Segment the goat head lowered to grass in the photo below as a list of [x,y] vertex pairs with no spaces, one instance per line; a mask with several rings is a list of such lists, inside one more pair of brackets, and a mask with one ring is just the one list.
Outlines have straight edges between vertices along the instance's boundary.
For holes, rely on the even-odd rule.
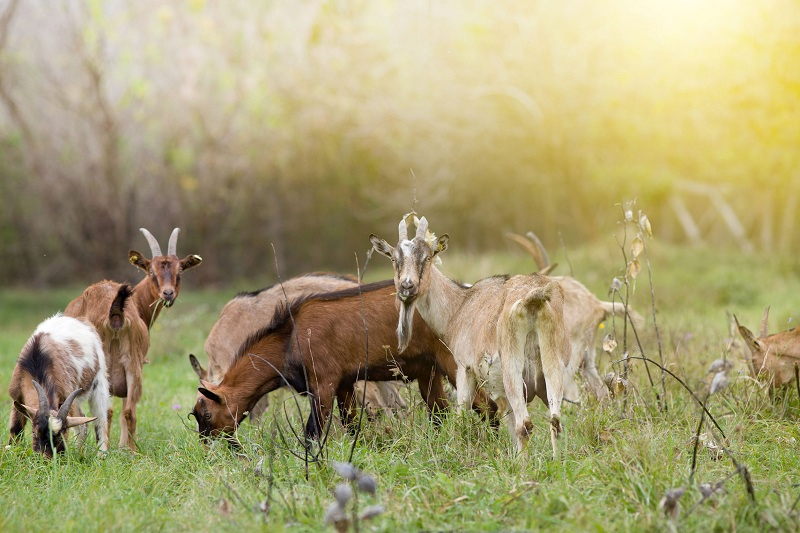
[[[170,236],[167,256],[162,254],[159,244],[148,230],[140,228],[151,247],[152,259],[145,258],[143,254],[132,249],[129,253],[129,261],[146,272],[146,276],[132,289],[128,284],[105,280],[91,285],[79,296],[67,305],[64,314],[68,316],[87,319],[96,329],[102,340],[107,359],[110,391],[113,396],[123,398],[123,410],[120,418],[121,432],[119,446],[136,450],[136,405],[141,398],[142,388],[142,367],[147,361],[146,357],[149,347],[149,329],[159,314],[162,306],[171,306],[179,295],[182,272],[200,264],[203,260],[200,256],[192,254],[181,260],[176,255],[177,240],[180,229],[175,228]],[[126,291],[129,298],[120,298],[121,291]],[[109,424],[113,413],[109,409]]]
[[396,294],[400,310],[397,332],[400,353],[416,334],[412,335],[412,318],[417,310],[432,331],[448,345],[457,363],[457,393],[459,410],[470,404],[478,383],[486,383],[487,391],[498,404],[499,410],[508,412],[509,431],[518,451],[525,450],[533,427],[526,405],[536,394],[549,406],[551,443],[554,457],[558,455],[557,439],[561,431],[560,412],[562,400],[565,363],[570,357],[570,339],[564,323],[562,288],[555,279],[540,274],[488,277],[468,287],[459,284],[443,275],[432,262],[435,256],[447,249],[449,237],[445,234],[438,238],[428,233],[426,217],[419,218],[415,237],[408,239],[407,215],[399,222],[399,242],[395,248],[374,235],[369,236],[374,249],[393,260]]
[[800,363],[800,326],[790,330],[769,335],[767,326],[769,307],[766,307],[763,316],[759,336],[757,337],[747,328],[739,324],[738,320],[734,314],[734,319],[739,332],[750,350],[752,357],[750,371],[753,377],[765,377],[773,388],[779,388],[794,382],[797,378],[798,367]]
[[[59,313],[41,323],[23,347],[11,377],[9,393],[14,403],[10,417],[10,442],[23,432],[28,418],[32,422],[32,449],[49,457],[64,451],[68,428],[82,425],[95,420],[95,430],[99,449],[104,452],[108,447],[108,432],[107,413],[110,403],[105,360],[101,340],[94,327],[86,321],[64,316]],[[88,399],[94,418],[84,417],[80,411],[80,402]]]
[[[208,361],[207,369],[203,368],[195,356],[189,355],[192,367],[202,381],[218,385],[229,368],[241,345],[253,334],[269,323],[279,305],[293,301],[302,296],[331,292],[356,287],[359,283],[354,277],[331,273],[315,272],[292,278],[281,283],[252,292],[242,292],[225,304],[217,321],[209,334],[204,346]],[[359,408],[363,397],[368,415],[375,415],[382,409],[394,410],[406,407],[396,382],[369,382],[358,381],[355,386],[359,392],[352,397],[356,404],[347,408]],[[251,421],[258,421],[268,405],[268,397],[264,396],[249,412]]]
[[[281,302],[268,325],[252,335],[240,348],[219,384],[202,383],[193,412],[202,441],[212,437],[230,437],[249,411],[262,396],[279,388],[288,386],[299,392],[308,394],[311,407],[304,434],[310,440],[319,438],[336,398],[343,423],[349,427],[353,417],[346,406],[350,405],[355,381],[366,378],[371,381],[417,380],[420,393],[432,417],[448,405],[441,378],[445,375],[452,384],[455,380],[456,364],[449,350],[425,325],[418,314],[414,320],[417,333],[402,355],[393,350],[398,313],[394,303],[394,287],[390,279],[330,293],[302,297],[288,304]],[[475,407],[494,415],[493,405],[481,394]]]

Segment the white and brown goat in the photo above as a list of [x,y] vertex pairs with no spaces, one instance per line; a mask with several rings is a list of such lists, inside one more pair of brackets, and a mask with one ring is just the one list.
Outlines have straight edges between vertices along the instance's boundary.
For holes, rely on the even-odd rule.
[[[299,297],[336,291],[356,287],[358,283],[354,277],[328,273],[309,273],[254,292],[242,292],[225,304],[205,343],[208,366],[203,368],[195,356],[190,354],[190,363],[201,381],[218,385],[231,365],[242,344],[253,334],[269,323],[279,305],[295,300]],[[355,385],[354,408],[359,408],[363,397],[366,411],[371,417],[384,409],[403,409],[406,405],[399,393],[399,388],[395,382],[358,381]],[[268,405],[268,397],[264,396],[250,411],[250,419],[257,422]]]
[[[581,371],[592,391],[599,400],[608,396],[608,389],[596,368],[597,344],[597,336],[600,325],[612,316],[626,316],[626,306],[621,302],[612,302],[600,300],[580,282],[571,276],[551,276],[561,285],[564,296],[564,321],[571,339],[571,356],[566,365],[564,384],[564,398],[575,403],[580,400],[580,393],[575,381],[576,372]],[[525,237],[507,232],[506,237],[518,244],[532,256],[540,273],[549,273],[557,266],[550,263],[549,257],[542,243],[534,233],[528,232]],[[644,319],[628,305],[627,314],[636,328],[640,329],[644,323]]]
[[[201,439],[231,435],[259,399],[267,393],[286,386],[309,396],[311,411],[304,431],[307,438],[318,438],[336,398],[343,423],[349,425],[354,413],[349,410],[354,383],[365,376],[372,381],[386,381],[399,379],[417,380],[420,392],[432,415],[448,406],[441,377],[455,381],[456,365],[452,355],[417,315],[414,320],[417,333],[403,354],[392,351],[398,315],[394,301],[394,287],[391,279],[335,292],[298,298],[289,305],[280,304],[270,324],[250,336],[240,348],[220,384],[202,383],[192,415],[196,418]],[[494,414],[493,404],[480,391],[475,407],[490,416]]]
[[374,249],[390,258],[394,266],[395,288],[400,310],[397,334],[401,354],[412,338],[412,318],[417,310],[434,333],[448,345],[457,363],[457,394],[459,410],[470,404],[477,386],[483,383],[501,411],[509,412],[509,430],[519,452],[525,450],[533,427],[526,406],[536,394],[549,406],[551,442],[554,456],[558,454],[557,439],[561,431],[560,412],[563,395],[564,362],[570,357],[570,342],[563,317],[563,292],[557,281],[541,274],[491,277],[479,281],[467,288],[447,278],[433,264],[434,257],[448,248],[448,234],[428,240],[427,220],[423,217],[419,220],[415,237],[409,240],[405,216],[399,226],[399,242],[395,248],[374,235],[369,236]]
[[[59,313],[41,323],[23,347],[12,374],[9,391],[14,404],[10,417],[10,442],[16,439],[24,430],[27,419],[31,420],[33,450],[49,457],[65,451],[68,429],[95,421],[95,431],[100,451],[108,450],[108,431],[107,414],[110,404],[105,358],[101,340],[94,327],[86,321],[64,316]],[[83,400],[88,400],[93,418],[82,416],[79,405]],[[119,296],[127,299],[128,292]]]
[[[106,311],[118,293],[125,284],[106,280],[93,284],[67,306],[64,315],[87,319],[97,330],[102,340],[107,359],[110,391],[113,396],[123,398],[122,415],[120,419],[121,433],[119,446],[136,450],[136,406],[142,395],[142,371],[149,347],[149,328],[158,316],[162,306],[170,307],[175,301],[180,291],[182,272],[203,262],[199,255],[190,255],[181,260],[175,255],[179,230],[175,228],[170,237],[167,255],[162,255],[160,247],[150,232],[140,228],[151,247],[152,259],[148,259],[141,253],[134,250],[129,251],[129,261],[147,274],[132,290],[130,305],[119,306],[110,316]],[[109,424],[113,414],[109,410]]]
[[759,336],[757,337],[747,328],[739,324],[738,319],[734,316],[736,327],[750,350],[751,356],[748,360],[748,367],[753,378],[764,378],[773,389],[781,388],[797,381],[800,370],[800,325],[790,330],[768,335],[768,321],[769,307],[766,307],[763,316]]

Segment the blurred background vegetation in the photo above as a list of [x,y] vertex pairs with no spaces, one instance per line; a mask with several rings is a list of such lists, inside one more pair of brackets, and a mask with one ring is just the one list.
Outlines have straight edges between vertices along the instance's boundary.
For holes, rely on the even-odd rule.
[[749,254],[791,250],[797,240],[800,183],[800,3],[793,0],[550,1],[392,0],[213,1],[195,0],[0,0],[0,284],[52,285],[67,282],[140,276],[126,263],[128,249],[148,250],[138,227],[148,227],[163,243],[174,226],[182,227],[178,254],[199,253],[206,262],[191,275],[198,283],[217,284],[274,273],[276,260],[283,276],[319,269],[355,270],[355,253],[363,260],[371,231],[393,239],[400,216],[414,207],[430,219],[434,232],[451,234],[451,245],[469,253],[507,248],[502,232],[535,230],[549,249],[609,239],[621,217],[618,203],[635,198],[653,221],[657,240],[703,246],[734,245]]

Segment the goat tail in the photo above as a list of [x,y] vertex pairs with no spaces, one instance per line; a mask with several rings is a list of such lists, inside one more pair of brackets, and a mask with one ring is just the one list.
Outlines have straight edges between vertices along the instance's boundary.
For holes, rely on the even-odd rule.
[[554,281],[550,281],[545,285],[531,289],[522,300],[523,305],[528,306],[533,306],[535,307],[547,302],[551,301],[556,294],[560,289],[558,283]]
[[133,292],[133,288],[128,284],[124,283],[121,284],[109,310],[108,318],[112,329],[117,330],[121,329],[125,322],[125,307]]
[[544,285],[535,287],[528,291],[528,293],[514,302],[510,309],[511,316],[520,318],[527,315],[532,316],[538,313],[546,303],[551,302],[561,289],[556,281],[550,281]]
[[[620,302],[616,302],[600,301],[601,305],[606,314],[606,318],[607,318],[613,315],[623,317],[625,316],[625,305]],[[628,306],[627,311],[630,318],[634,326],[637,330],[642,328],[645,322],[643,317],[630,306]]]

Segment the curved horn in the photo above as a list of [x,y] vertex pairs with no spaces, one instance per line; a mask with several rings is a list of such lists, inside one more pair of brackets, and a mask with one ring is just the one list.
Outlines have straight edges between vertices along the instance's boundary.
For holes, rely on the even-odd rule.
[[415,238],[420,238],[424,240],[426,236],[428,228],[428,222],[424,216],[420,218],[418,225]]
[[506,232],[505,237],[514,242],[531,255],[540,273],[551,266],[549,258],[545,249],[538,237],[532,232],[527,232],[527,238],[511,232]]
[[404,217],[400,222],[399,225],[399,241],[403,241],[408,240],[407,227],[406,221]]
[[33,384],[37,391],[39,399],[39,413],[48,414],[50,411],[49,401],[47,397],[46,393],[40,384],[36,380],[32,380]]
[[61,406],[58,412],[58,418],[65,422],[66,422],[69,411],[74,400],[79,394],[83,392],[83,388],[78,388],[70,394]]
[[145,228],[140,228],[140,230],[146,238],[151,249],[151,258],[162,255],[161,251],[160,246],[154,236]]
[[177,245],[177,241],[180,229],[175,227],[169,239],[168,246],[168,251],[167,255],[177,255],[176,250]]

